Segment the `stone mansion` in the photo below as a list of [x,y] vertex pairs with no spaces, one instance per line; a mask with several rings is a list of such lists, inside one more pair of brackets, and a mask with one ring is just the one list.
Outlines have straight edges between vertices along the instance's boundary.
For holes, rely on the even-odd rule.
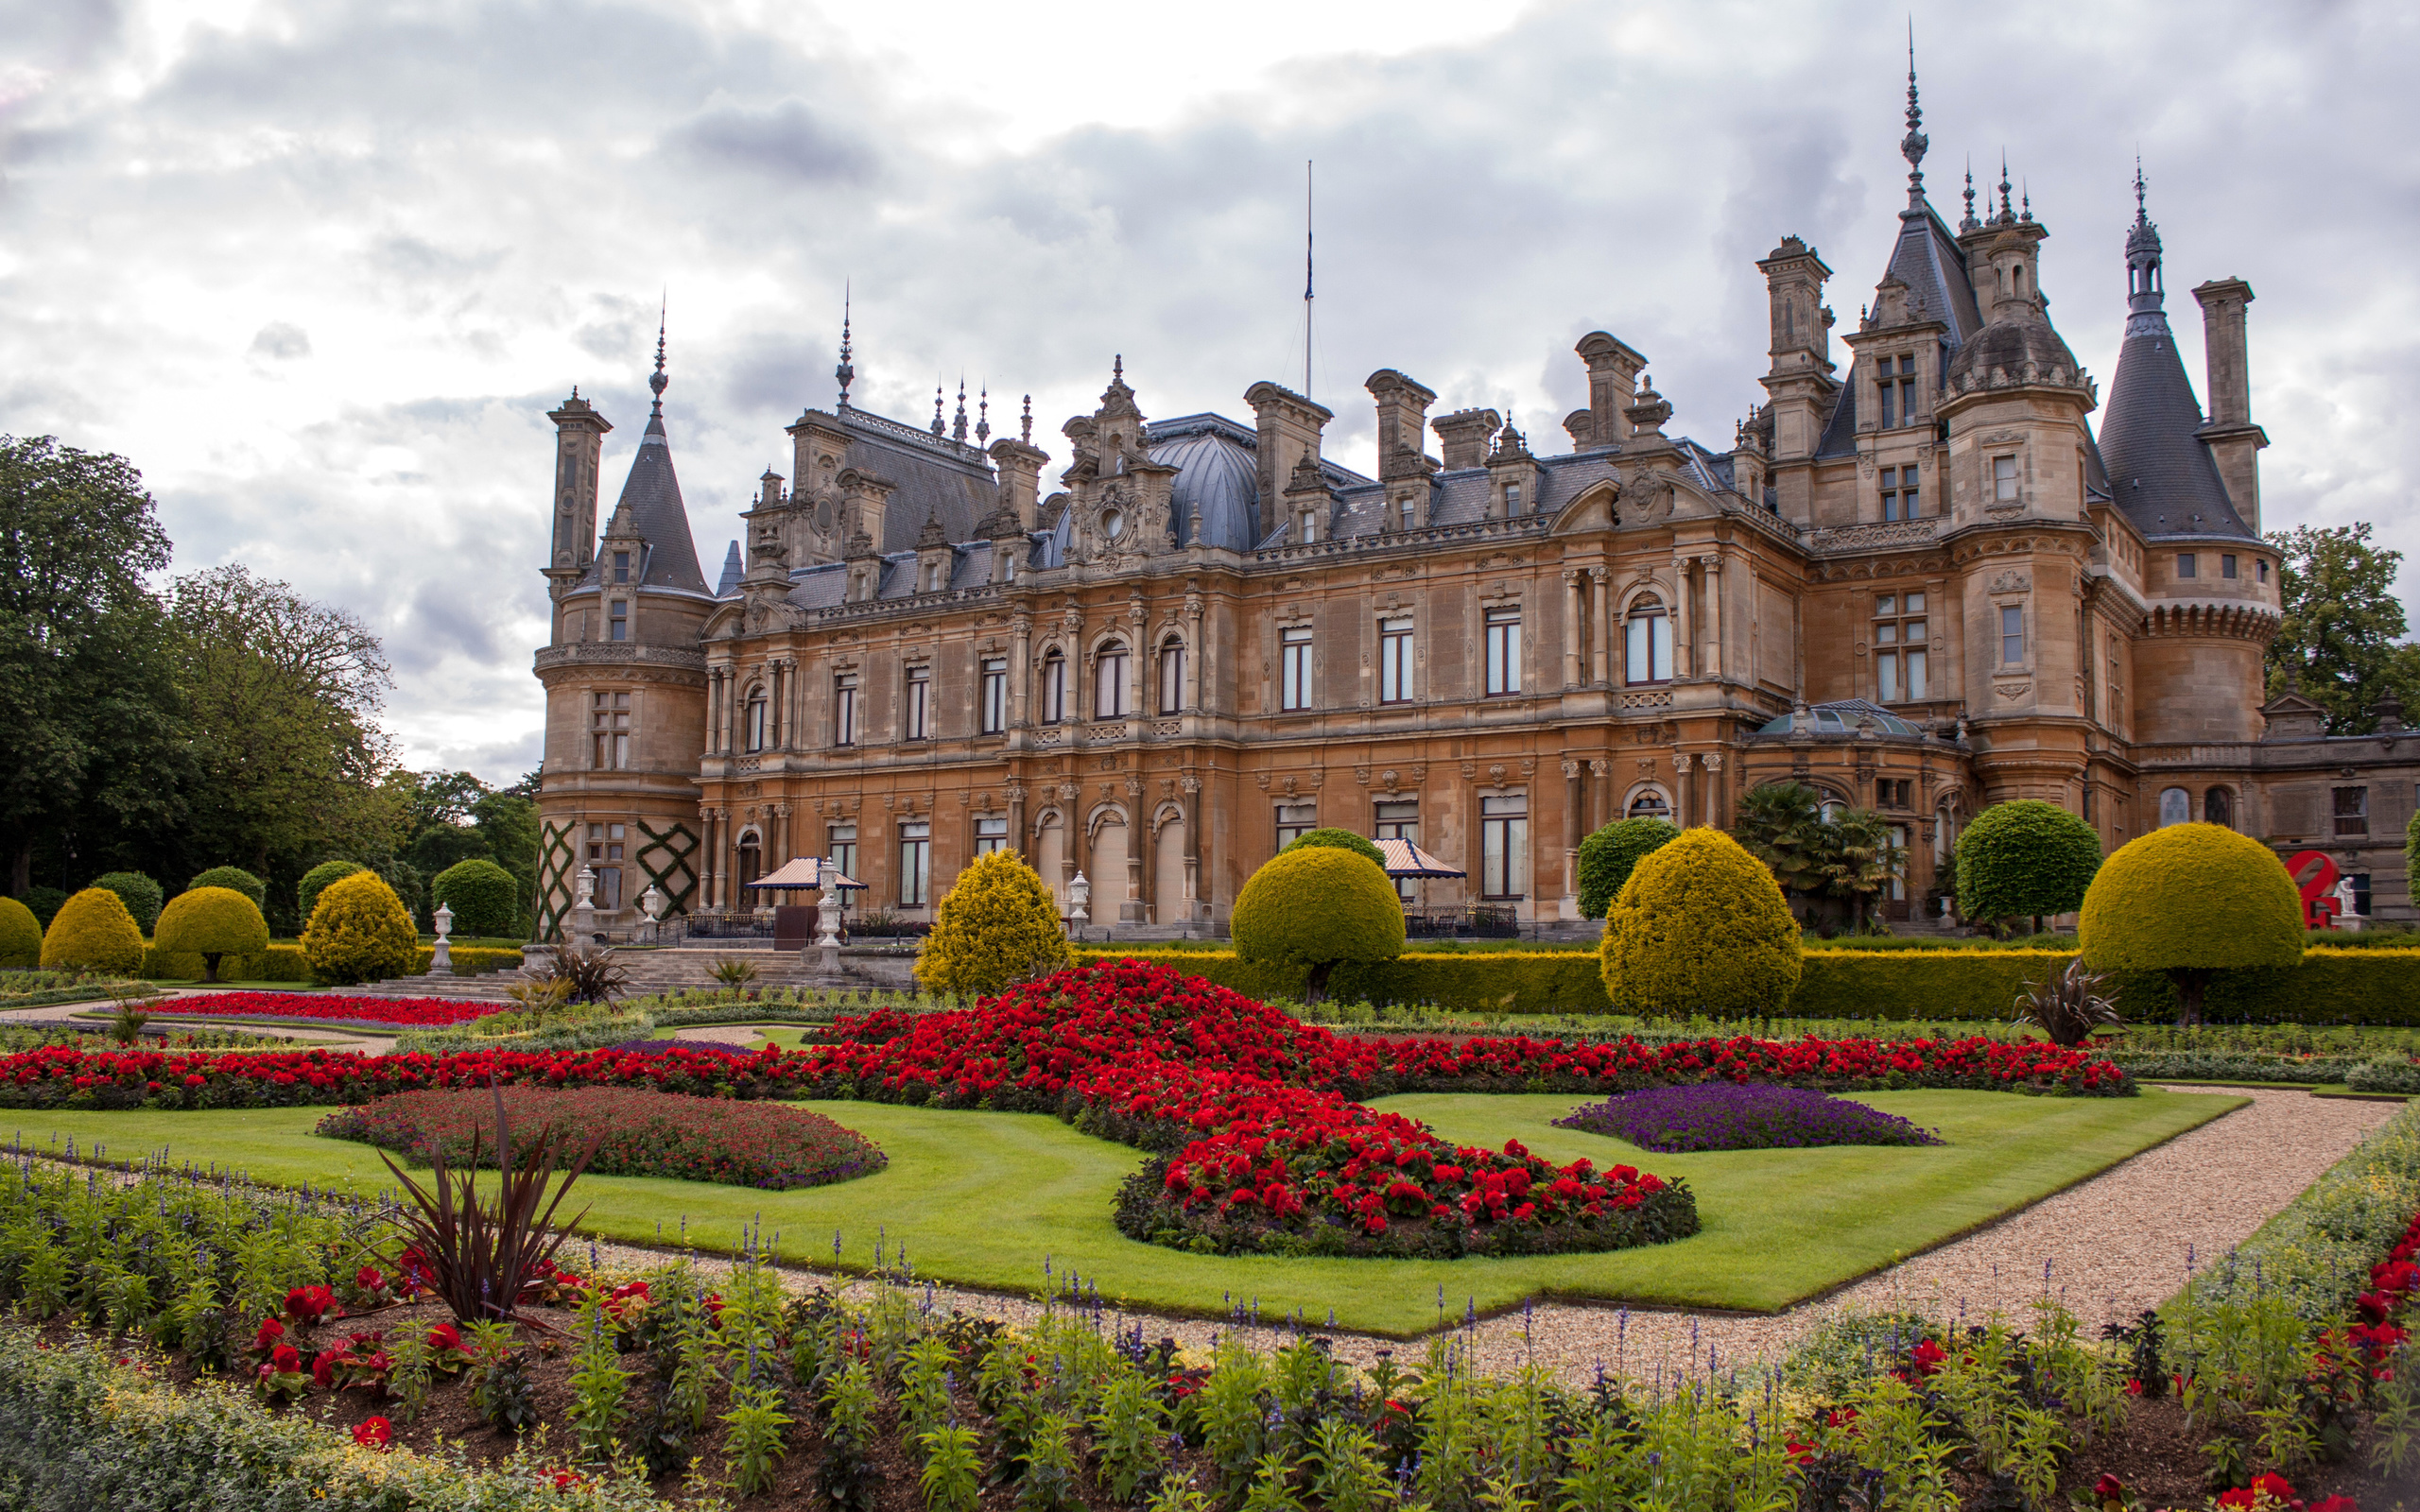
[[2140,208],[2098,318],[2125,322],[2107,403],[2047,317],[2036,255],[2048,230],[2000,184],[1950,225],[1927,202],[1911,74],[1908,197],[1886,268],[1838,351],[1824,262],[1793,235],[1759,263],[1771,296],[1767,398],[1720,450],[1671,434],[1642,353],[1601,331],[1577,343],[1589,396],[1552,448],[1483,408],[1431,415],[1436,394],[1401,370],[1373,372],[1378,475],[1363,476],[1322,455],[1329,409],[1271,381],[1243,391],[1249,415],[1150,419],[1118,361],[1096,410],[1065,421],[1063,456],[979,422],[908,424],[854,406],[845,335],[836,404],[789,424],[791,473],[769,472],[717,576],[702,570],[671,459],[659,340],[652,411],[601,533],[596,519],[607,420],[576,393],[559,407],[549,588],[541,935],[558,934],[586,867],[600,927],[629,925],[650,885],[685,914],[752,908],[745,884],[797,856],[828,856],[867,887],[856,906],[925,918],[972,855],[1013,847],[1061,893],[1082,872],[1096,924],[1219,931],[1245,879],[1294,834],[1317,825],[1409,837],[1468,877],[1403,885],[1411,905],[1488,904],[1534,922],[1576,918],[1573,850],[1590,829],[1626,815],[1724,825],[1744,788],[1792,778],[1893,821],[1909,858],[1886,913],[1926,912],[1960,826],[1992,801],[2040,797],[2083,815],[2112,848],[2150,827],[2199,817],[2332,857],[2391,914],[2409,918],[2399,848],[2420,757],[2392,718],[2377,737],[2324,738],[2315,706],[2292,694],[2263,706],[2263,651],[2279,626],[2279,563],[2260,536],[2259,429],[2249,411],[2245,283],[2227,277],[2195,286],[2208,347],[2205,416],[2169,334],[2159,234]]

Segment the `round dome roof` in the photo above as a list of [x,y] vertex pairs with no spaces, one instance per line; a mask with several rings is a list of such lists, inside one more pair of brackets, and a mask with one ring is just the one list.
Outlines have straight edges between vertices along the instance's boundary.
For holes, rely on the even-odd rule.
[[1968,373],[1987,374],[1996,369],[2017,377],[2028,363],[2033,366],[2038,381],[2077,384],[2081,367],[2064,341],[2047,322],[2036,318],[2009,318],[1989,323],[1958,350],[1945,371],[1945,386],[1954,389]]
[[[1809,710],[1811,732],[1818,735],[1855,735],[1861,720],[1872,719],[1877,736],[1923,737],[1924,731],[1879,705],[1853,698],[1816,705]],[[1792,715],[1785,713],[1755,731],[1759,734],[1789,734],[1792,728]]]

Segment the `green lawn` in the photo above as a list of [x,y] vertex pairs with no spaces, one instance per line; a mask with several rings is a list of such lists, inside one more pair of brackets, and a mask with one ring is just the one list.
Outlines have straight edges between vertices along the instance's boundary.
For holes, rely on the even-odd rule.
[[[1023,1292],[1044,1284],[1043,1264],[1097,1281],[1104,1297],[1167,1309],[1212,1313],[1257,1299],[1265,1316],[1303,1311],[1351,1328],[1403,1335],[1435,1323],[1441,1285],[1450,1313],[1499,1311],[1539,1295],[1772,1311],[1827,1290],[2069,1185],[2152,1144],[2244,1105],[2243,1098],[2149,1091],[2135,1099],[2056,1099],[1962,1091],[1876,1093],[1860,1099],[1941,1131],[1945,1146],[1649,1156],[1611,1138],[1552,1127],[1580,1099],[1564,1095],[1410,1095],[1374,1105],[1422,1118],[1457,1142],[1497,1143],[1512,1136],[1550,1158],[1630,1162],[1691,1182],[1706,1229],[1683,1243],[1599,1255],[1444,1262],[1244,1259],[1192,1256],[1123,1239],[1109,1219],[1115,1191],[1142,1157],[1039,1115],[958,1112],[850,1102],[813,1105],[878,1142],[891,1159],[884,1174],[835,1187],[780,1194],[666,1180],[590,1177],[579,1191],[593,1206],[585,1227],[602,1236],[649,1243],[681,1235],[709,1249],[735,1246],[743,1224],[760,1219],[786,1255],[829,1264],[836,1229],[848,1265],[869,1263],[877,1233],[906,1246],[920,1277]],[[263,1180],[370,1192],[392,1182],[370,1147],[308,1137],[323,1108],[248,1111],[0,1115],[0,1134],[15,1131],[39,1148],[56,1136],[126,1159],[164,1148],[172,1158],[234,1167]]]

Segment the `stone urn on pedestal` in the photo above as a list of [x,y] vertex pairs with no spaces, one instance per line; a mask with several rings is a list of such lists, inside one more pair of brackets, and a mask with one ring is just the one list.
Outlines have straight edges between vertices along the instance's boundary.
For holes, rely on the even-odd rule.
[[652,945],[659,943],[661,919],[667,901],[658,887],[651,883],[638,902],[646,919],[640,930],[642,942]]
[[432,915],[433,931],[435,936],[432,958],[427,973],[431,977],[444,976],[449,977],[456,974],[450,955],[449,936],[454,916],[449,908],[441,902]]
[[1092,885],[1081,871],[1078,871],[1069,885],[1069,931],[1080,941],[1089,918],[1088,909]]
[[839,875],[838,868],[827,861],[820,864],[819,880],[821,884],[817,913],[819,970],[826,975],[837,975],[839,971],[839,949],[840,890],[836,880]]
[[593,897],[596,885],[596,872],[584,865],[576,877],[575,898],[571,914],[570,938],[565,944],[584,947],[589,942],[595,927],[595,910]]

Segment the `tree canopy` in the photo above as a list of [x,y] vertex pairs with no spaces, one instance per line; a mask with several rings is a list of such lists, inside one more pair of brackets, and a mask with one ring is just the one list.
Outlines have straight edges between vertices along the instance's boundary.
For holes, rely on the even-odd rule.
[[2281,628],[2266,653],[2267,695],[2273,698],[2297,680],[2300,692],[2325,708],[2327,734],[2369,734],[2377,729],[2378,700],[2391,693],[2410,709],[2420,697],[2420,644],[2402,640],[2408,629],[2405,610],[2394,588],[2402,554],[2371,543],[2372,525],[2359,523],[2337,527],[2302,526],[2266,538],[2280,554]]

